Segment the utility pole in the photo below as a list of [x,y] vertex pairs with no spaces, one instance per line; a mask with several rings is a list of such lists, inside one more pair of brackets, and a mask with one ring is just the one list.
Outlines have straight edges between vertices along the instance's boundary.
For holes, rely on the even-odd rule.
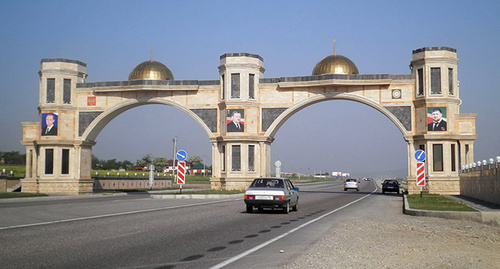
[[203,176],[206,176],[206,172],[205,159],[206,156],[204,155],[202,156],[203,166]]
[[172,184],[174,184],[175,180],[176,165],[176,161],[177,144],[177,138],[176,135],[173,139],[173,151],[172,166],[173,164],[172,171]]

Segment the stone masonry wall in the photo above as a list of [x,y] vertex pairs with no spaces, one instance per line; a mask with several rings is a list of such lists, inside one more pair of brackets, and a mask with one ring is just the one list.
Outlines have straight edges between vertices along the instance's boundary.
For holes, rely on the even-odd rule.
[[477,199],[491,203],[500,205],[500,167],[484,170],[469,172],[460,174],[460,193],[461,195]]
[[[142,189],[149,189],[149,179],[105,179],[99,178],[101,179],[95,179],[94,184],[94,190],[121,190]],[[172,179],[155,179],[154,182],[153,189],[162,189],[172,187]]]
[[21,182],[19,178],[14,178],[0,177],[0,192],[7,192],[8,189],[12,188]]

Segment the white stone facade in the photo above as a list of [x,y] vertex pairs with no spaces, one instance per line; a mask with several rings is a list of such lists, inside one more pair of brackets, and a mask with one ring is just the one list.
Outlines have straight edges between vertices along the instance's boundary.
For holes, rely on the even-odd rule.
[[[245,189],[253,178],[271,175],[271,145],[278,130],[286,120],[305,107],[323,101],[339,99],[355,101],[372,107],[386,116],[395,124],[408,144],[408,176],[410,193],[421,191],[414,185],[416,161],[413,156],[416,150],[423,149],[427,152],[426,168],[428,183],[424,190],[432,193],[459,194],[459,167],[473,160],[473,144],[476,138],[475,122],[476,114],[459,114],[460,99],[457,77],[458,60],[455,49],[441,47],[437,48],[422,48],[413,52],[412,75],[333,75],[275,78],[264,78],[263,59],[257,55],[242,53],[225,54],[220,57],[219,79],[211,81],[156,81],[148,80],[86,83],[86,66],[82,62],[63,59],[42,60],[40,75],[40,122],[23,122],[23,143],[27,150],[27,176],[22,181],[22,191],[64,194],[76,194],[92,192],[93,181],[90,174],[91,160],[91,150],[100,131],[115,117],[129,108],[149,104],[163,104],[179,108],[195,119],[207,134],[212,144],[212,158],[213,172],[211,183],[213,189]],[[434,107],[445,111],[447,126],[438,131],[428,131],[428,113]],[[44,123],[42,119],[51,113],[57,114],[58,134],[50,136],[41,134]],[[243,120],[244,130],[233,130],[228,123],[233,112],[239,113]]]

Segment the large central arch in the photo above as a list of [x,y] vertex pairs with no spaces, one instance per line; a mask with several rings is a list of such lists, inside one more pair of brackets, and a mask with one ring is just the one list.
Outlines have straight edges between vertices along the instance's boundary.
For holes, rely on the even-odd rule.
[[[444,47],[415,49],[411,63],[412,73],[404,75],[388,75],[384,74],[366,75],[353,73],[344,75],[330,74],[296,77],[264,78],[263,58],[257,55],[245,53],[230,53],[220,56],[219,79],[210,81],[199,81],[195,80],[175,81],[167,67],[155,80],[143,79],[86,83],[86,65],[79,61],[63,59],[42,59],[40,74],[40,122],[23,122],[23,143],[27,151],[27,169],[26,178],[22,180],[22,191],[67,194],[91,193],[93,181],[90,175],[92,147],[98,134],[113,118],[131,108],[147,104],[163,104],[177,108],[191,116],[207,134],[212,146],[212,172],[211,185],[213,189],[244,189],[254,177],[271,176],[271,145],[277,132],[283,123],[303,108],[319,102],[331,100],[349,100],[372,107],[392,121],[408,144],[408,182],[415,180],[416,161],[412,155],[421,148],[427,152],[426,172],[427,182],[424,191],[446,194],[459,194],[459,167],[473,160],[473,144],[476,137],[475,122],[476,114],[459,114],[460,101],[457,74],[458,61],[455,49]],[[436,110],[444,112],[447,125],[432,130],[428,122],[430,113]],[[56,120],[58,130],[54,134],[42,133],[47,116]],[[231,116],[244,119],[240,124],[231,124]],[[420,191],[415,184],[409,183],[409,193]]]
[[354,94],[346,93],[327,93],[329,94],[319,95],[315,96],[298,103],[292,106],[282,113],[273,123],[269,128],[265,135],[267,136],[274,137],[278,131],[281,126],[291,117],[298,112],[307,107],[320,102],[332,100],[344,100],[353,101],[370,106],[371,107],[380,112],[392,121],[400,131],[404,138],[406,137],[408,132],[403,125],[394,114],[393,114],[384,107],[377,103],[372,100],[365,97]]

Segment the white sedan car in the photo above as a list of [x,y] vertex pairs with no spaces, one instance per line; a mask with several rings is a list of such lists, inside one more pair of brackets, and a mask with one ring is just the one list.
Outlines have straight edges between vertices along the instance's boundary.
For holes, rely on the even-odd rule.
[[346,179],[344,182],[344,191],[347,191],[347,189],[357,189],[355,190],[359,191],[359,183],[357,179]]
[[299,198],[298,193],[298,188],[294,187],[291,181],[286,178],[257,178],[251,183],[250,187],[246,190],[244,199],[246,206],[246,211],[250,214],[255,206],[259,211],[263,211],[264,208],[282,208],[284,213],[288,214],[291,207],[293,211],[297,211]]

